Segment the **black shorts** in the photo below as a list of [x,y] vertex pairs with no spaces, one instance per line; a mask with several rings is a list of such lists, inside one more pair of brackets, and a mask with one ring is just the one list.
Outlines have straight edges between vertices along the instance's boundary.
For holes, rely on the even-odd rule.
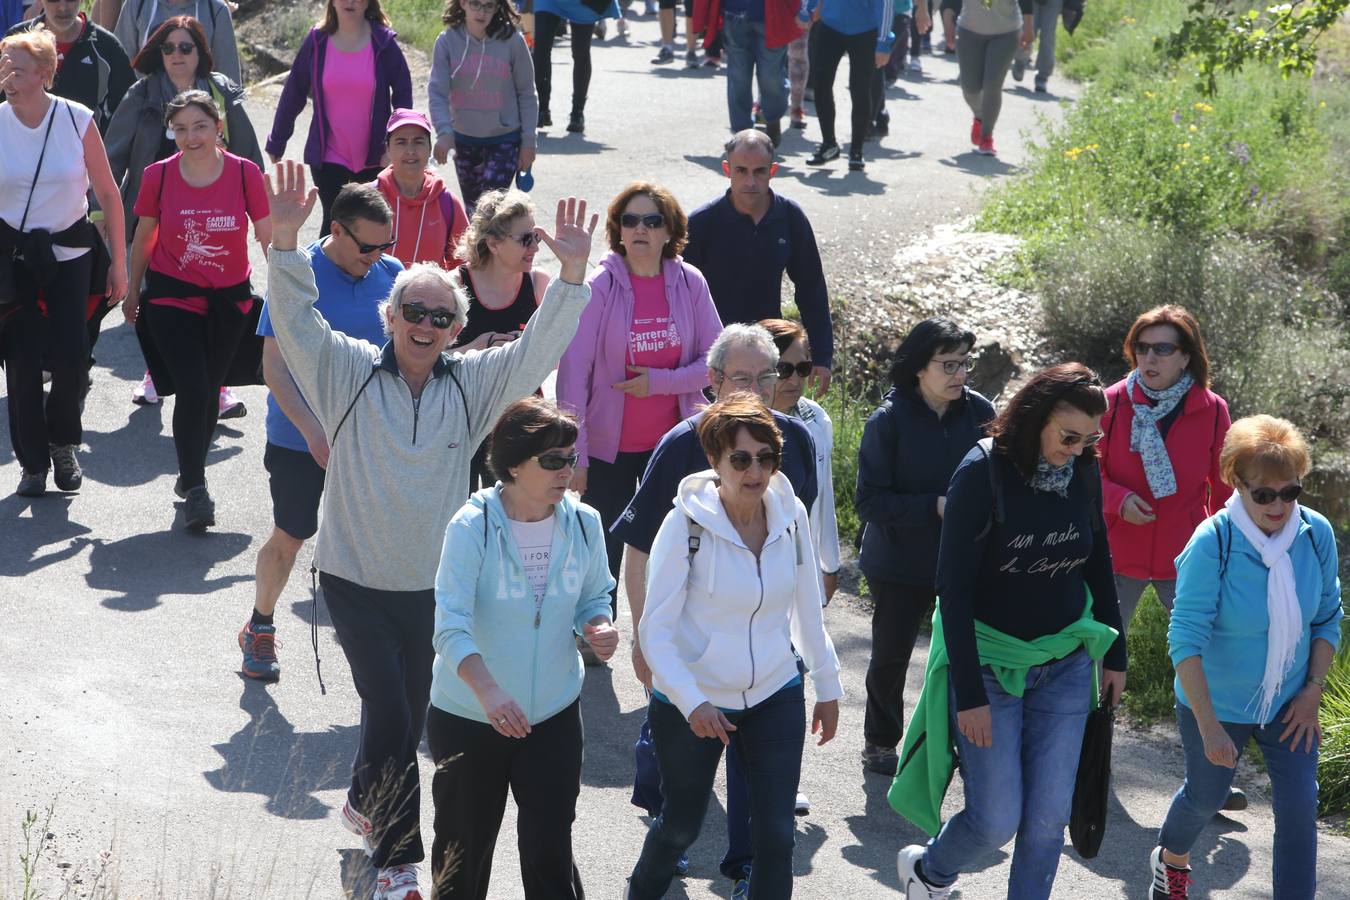
[[318,531],[318,513],[325,480],[325,471],[307,451],[297,451],[266,443],[264,457],[264,466],[269,475],[269,484],[273,507],[273,517],[275,526],[297,540],[306,540]]

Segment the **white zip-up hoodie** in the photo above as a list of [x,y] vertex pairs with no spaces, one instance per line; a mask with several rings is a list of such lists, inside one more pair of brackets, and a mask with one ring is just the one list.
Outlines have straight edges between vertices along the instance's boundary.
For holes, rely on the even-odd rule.
[[[839,661],[824,626],[818,565],[812,542],[808,515],[785,476],[775,472],[765,493],[768,535],[759,559],[746,547],[730,521],[718,495],[715,473],[710,470],[685,477],[652,548],[647,574],[647,598],[638,636],[656,688],[686,716],[705,701],[724,709],[745,709],[757,705],[787,685],[798,673],[793,647],[801,654],[814,683],[817,702],[842,698]],[[698,552],[689,554],[690,518],[702,528]]]

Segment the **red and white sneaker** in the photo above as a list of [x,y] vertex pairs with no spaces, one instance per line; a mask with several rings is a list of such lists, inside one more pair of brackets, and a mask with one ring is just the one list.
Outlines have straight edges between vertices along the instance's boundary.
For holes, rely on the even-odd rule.
[[375,850],[375,843],[372,837],[373,827],[369,819],[354,809],[348,799],[344,803],[339,815],[339,821],[345,829],[362,839],[363,849],[367,856],[372,856]]
[[991,135],[982,135],[976,152],[980,155],[989,156],[996,156],[997,152]]
[[157,393],[150,371],[146,370],[140,383],[133,389],[132,402],[138,405],[158,405],[161,399]]
[[404,864],[380,869],[377,876],[376,885],[372,900],[423,900],[418,883],[416,864]]
[[1150,900],[1187,900],[1189,887],[1192,883],[1190,867],[1175,867],[1162,861],[1162,847],[1155,847],[1150,856],[1150,865],[1152,872]]
[[982,121],[978,118],[973,118],[970,134],[970,143],[978,147],[981,142],[983,134],[982,129]]
[[247,414],[247,410],[242,400],[237,397],[230,387],[222,387],[219,394],[219,402],[218,419],[226,419],[242,417]]

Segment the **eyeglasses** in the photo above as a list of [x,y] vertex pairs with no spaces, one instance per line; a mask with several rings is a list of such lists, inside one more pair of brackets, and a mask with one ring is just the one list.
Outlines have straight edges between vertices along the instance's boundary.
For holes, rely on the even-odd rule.
[[527,250],[541,241],[537,233],[532,230],[518,235],[508,235],[509,239],[517,243],[523,248]]
[[430,317],[430,324],[435,328],[442,330],[450,328],[454,321],[454,313],[448,309],[440,308],[430,310],[420,304],[406,303],[400,306],[400,312],[403,319],[410,324],[418,324],[425,318]]
[[1072,447],[1081,443],[1085,449],[1092,447],[1098,443],[1104,437],[1104,433],[1099,431],[1085,436],[1059,427],[1058,429],[1062,446],[1067,447]]
[[1278,499],[1286,503],[1294,503],[1302,493],[1302,484],[1296,483],[1277,490],[1267,487],[1253,487],[1244,480],[1243,484],[1247,486],[1249,495],[1253,502],[1260,506],[1270,505]]
[[975,366],[975,360],[971,357],[967,357],[959,360],[945,360],[947,361],[930,360],[930,364],[936,364],[940,366],[944,374],[950,376],[955,374],[959,371],[963,371],[967,373],[971,372]]
[[381,252],[394,246],[397,242],[393,240],[376,244],[366,244],[360,241],[349,226],[342,222],[337,222],[357,247],[359,255],[368,255],[379,251]]
[[665,218],[663,214],[657,213],[642,215],[631,213],[625,213],[620,216],[620,223],[623,228],[634,229],[641,225],[650,230],[660,229],[664,226]]
[[747,373],[738,373],[728,376],[723,370],[713,369],[718,375],[721,380],[728,381],[735,387],[741,390],[753,390],[757,384],[762,389],[771,389],[776,385],[779,376],[777,371],[766,371],[754,376]]
[[574,452],[568,455],[553,453],[547,453],[529,457],[536,460],[541,468],[548,471],[559,471],[567,467],[575,467],[580,458],[578,453]]
[[753,462],[757,462],[762,470],[771,473],[778,470],[780,462],[780,453],[766,449],[752,456],[747,450],[734,450],[729,453],[727,459],[732,468],[738,472],[744,472],[748,470]]
[[1160,358],[1166,358],[1176,353],[1179,348],[1177,344],[1170,342],[1161,342],[1151,343],[1140,341],[1135,341],[1132,346],[1135,357],[1140,358],[1147,356],[1151,352]]
[[461,0],[463,7],[467,10],[483,13],[493,12],[497,6],[496,2],[483,3],[472,0]]
[[807,360],[794,364],[780,361],[776,367],[777,375],[780,380],[785,380],[790,378],[795,374],[803,379],[808,376],[813,368],[813,364],[811,360]]
[[188,41],[173,43],[166,41],[160,45],[160,51],[162,55],[167,57],[175,54],[175,52],[184,56],[194,53],[197,49],[195,43]]

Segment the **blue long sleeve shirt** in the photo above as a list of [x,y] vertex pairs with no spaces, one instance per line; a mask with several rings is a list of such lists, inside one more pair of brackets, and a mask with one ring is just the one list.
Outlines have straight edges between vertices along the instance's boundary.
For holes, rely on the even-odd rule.
[[814,363],[832,367],[834,348],[828,290],[813,230],[800,205],[775,193],[769,210],[757,225],[751,217],[736,211],[728,191],[724,196],[701,207],[689,217],[687,246],[683,252],[684,260],[700,269],[707,281],[722,323],[753,323],[763,319],[781,317],[782,277],[785,271],[794,284],[794,298],[810,343]]
[[[1255,717],[1264,670],[1270,621],[1267,606],[1268,571],[1256,549],[1231,521],[1226,508],[1200,524],[1177,560],[1176,598],[1168,631],[1169,653],[1174,665],[1199,655],[1215,713],[1220,722],[1257,724]],[[1289,550],[1304,630],[1295,650],[1294,663],[1270,709],[1272,717],[1299,692],[1306,681],[1312,640],[1319,637],[1339,648],[1342,609],[1335,534],[1326,517],[1302,506],[1304,518]],[[1178,676],[1173,684],[1178,701],[1189,706]]]

